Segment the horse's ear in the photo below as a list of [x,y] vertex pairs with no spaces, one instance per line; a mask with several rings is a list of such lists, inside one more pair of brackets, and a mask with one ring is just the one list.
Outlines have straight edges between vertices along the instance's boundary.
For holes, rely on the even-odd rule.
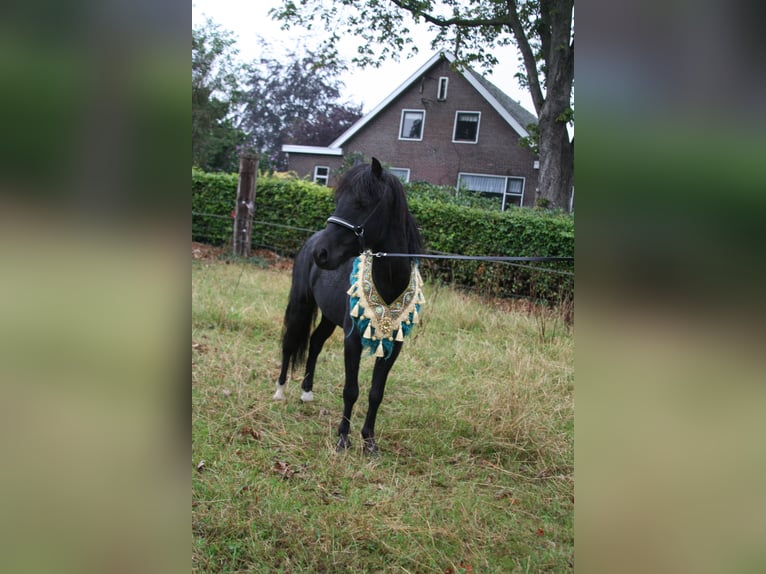
[[371,169],[374,176],[379,179],[382,177],[382,173],[383,169],[382,166],[377,158],[373,157],[372,160]]

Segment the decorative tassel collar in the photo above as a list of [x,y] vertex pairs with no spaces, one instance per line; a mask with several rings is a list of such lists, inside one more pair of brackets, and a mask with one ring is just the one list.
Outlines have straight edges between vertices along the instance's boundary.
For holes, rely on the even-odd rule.
[[386,304],[374,285],[372,274],[373,253],[368,249],[355,259],[350,277],[351,287],[347,292],[350,297],[349,304],[350,314],[362,339],[362,345],[377,357],[390,357],[395,340],[401,342],[419,320],[420,306],[426,302],[422,290],[422,280],[417,263],[413,262],[408,288],[390,305]]

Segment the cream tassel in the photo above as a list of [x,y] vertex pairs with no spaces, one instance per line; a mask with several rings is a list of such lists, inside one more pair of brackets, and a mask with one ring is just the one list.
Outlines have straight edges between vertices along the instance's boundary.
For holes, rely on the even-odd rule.
[[419,315],[416,307],[413,312],[413,316],[412,323],[416,325],[419,324]]
[[365,331],[363,335],[363,338],[370,339],[372,338],[372,333],[370,324],[368,322],[368,324]]
[[359,313],[360,309],[358,302],[351,311],[349,315],[355,318],[359,317]]
[[398,342],[403,342],[403,332],[401,328],[397,331],[397,333],[395,339]]
[[377,357],[384,357],[384,352],[382,339],[375,353],[376,358]]

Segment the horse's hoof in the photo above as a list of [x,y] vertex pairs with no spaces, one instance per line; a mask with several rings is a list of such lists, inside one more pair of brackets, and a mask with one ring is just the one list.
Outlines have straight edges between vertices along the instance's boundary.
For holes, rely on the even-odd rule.
[[351,442],[347,435],[340,435],[338,441],[336,445],[336,453],[341,453],[347,451],[351,446]]
[[312,391],[303,391],[301,397],[301,401],[305,403],[306,402],[311,402],[314,400],[313,393]]
[[375,441],[373,437],[369,437],[364,439],[364,443],[363,450],[364,454],[376,457],[380,456],[379,450]]
[[286,385],[281,385],[277,384],[276,391],[273,397],[273,400],[277,400],[280,401],[285,400],[284,389]]

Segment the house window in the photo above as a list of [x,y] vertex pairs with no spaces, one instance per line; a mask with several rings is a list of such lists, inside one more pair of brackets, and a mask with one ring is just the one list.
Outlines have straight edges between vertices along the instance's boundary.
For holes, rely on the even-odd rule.
[[422,140],[424,119],[425,119],[425,110],[402,110],[399,139],[404,140],[414,140],[418,141]]
[[313,181],[318,184],[327,186],[329,183],[329,175],[330,169],[326,166],[315,166],[314,170],[314,174]]
[[437,93],[437,101],[444,101],[447,99],[448,77],[440,77],[439,79]]
[[478,193],[483,196],[500,199],[501,210],[505,210],[509,205],[521,206],[523,202],[524,178],[463,173],[460,173],[458,177],[458,189]]
[[399,178],[402,182],[406,183],[409,182],[410,174],[410,168],[397,168],[393,167],[389,168],[389,172],[393,175]]
[[455,117],[455,121],[453,135],[453,142],[464,143],[476,143],[478,138],[480,119],[480,112],[465,112],[457,111]]
[[522,205],[524,180],[521,178],[509,177],[506,188],[503,207],[504,211],[508,205],[514,205],[519,207]]

